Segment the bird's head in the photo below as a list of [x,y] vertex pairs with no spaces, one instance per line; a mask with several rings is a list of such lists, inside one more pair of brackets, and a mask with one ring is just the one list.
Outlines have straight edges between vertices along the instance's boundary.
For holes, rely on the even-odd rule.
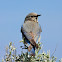
[[24,22],[29,21],[39,22],[38,21],[38,16],[42,16],[35,13],[29,13],[26,17]]

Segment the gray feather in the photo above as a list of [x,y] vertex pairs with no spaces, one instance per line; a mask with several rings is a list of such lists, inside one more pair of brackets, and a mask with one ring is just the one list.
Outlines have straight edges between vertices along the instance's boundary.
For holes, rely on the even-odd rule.
[[25,35],[25,37],[26,35],[28,39],[32,39],[32,36],[28,33],[32,32],[34,35],[34,39],[36,42],[39,37],[41,32],[41,28],[37,22],[31,21],[26,21],[23,25],[23,31]]

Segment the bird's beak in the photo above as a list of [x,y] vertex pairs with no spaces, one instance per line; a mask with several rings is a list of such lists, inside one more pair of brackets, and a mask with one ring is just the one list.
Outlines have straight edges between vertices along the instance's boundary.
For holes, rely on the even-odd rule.
[[36,16],[40,16],[42,15],[38,15]]

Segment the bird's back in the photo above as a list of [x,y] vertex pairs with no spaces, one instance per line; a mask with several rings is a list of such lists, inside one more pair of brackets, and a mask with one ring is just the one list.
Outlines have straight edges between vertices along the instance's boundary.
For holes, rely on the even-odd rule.
[[29,33],[32,32],[34,36],[34,40],[37,41],[38,37],[39,37],[41,32],[41,28],[39,24],[37,22],[31,21],[26,21],[23,25],[23,30],[25,35],[28,36],[29,39],[31,39],[31,35],[30,37]]

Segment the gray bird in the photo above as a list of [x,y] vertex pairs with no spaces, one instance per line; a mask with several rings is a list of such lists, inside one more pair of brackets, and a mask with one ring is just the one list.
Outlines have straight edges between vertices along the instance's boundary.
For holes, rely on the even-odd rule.
[[35,48],[38,48],[38,44],[36,43],[38,40],[42,31],[40,26],[38,22],[38,17],[41,16],[35,13],[31,13],[27,15],[24,21],[24,23],[21,28],[22,38],[24,39],[24,43],[28,48],[28,54],[32,56],[35,56]]

